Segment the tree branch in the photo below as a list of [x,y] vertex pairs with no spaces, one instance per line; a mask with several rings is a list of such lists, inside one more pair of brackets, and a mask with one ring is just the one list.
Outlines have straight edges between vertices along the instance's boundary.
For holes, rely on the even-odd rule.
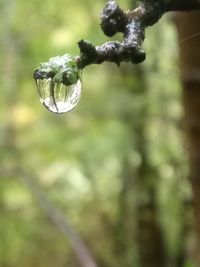
[[[123,41],[113,41],[107,42],[99,46],[95,46],[88,41],[84,40],[79,41],[78,44],[80,51],[80,55],[74,58],[79,69],[82,69],[91,64],[100,64],[106,61],[115,63],[119,66],[121,62],[131,62],[135,64],[143,62],[147,56],[141,47],[145,37],[145,28],[154,24],[168,11],[185,11],[200,10],[200,0],[141,0],[141,4],[135,9],[131,11],[125,11],[121,9],[115,0],[108,0],[106,5],[101,14],[101,27],[106,36],[110,37],[119,32],[123,34]],[[34,79],[42,79],[53,78],[57,73],[53,71],[44,70],[41,66],[34,71]],[[61,81],[63,82],[68,74],[59,66],[58,75]],[[44,65],[48,66],[49,62]]]
[[27,186],[30,190],[37,201],[38,203],[39,208],[41,208],[45,214],[56,228],[62,233],[67,240],[69,240],[70,244],[71,245],[79,263],[80,267],[97,267],[96,263],[92,257],[89,250],[76,231],[72,226],[66,217],[59,208],[54,205],[46,195],[37,185],[34,180],[35,180],[33,176],[32,178],[27,172],[22,169],[17,168],[16,172],[17,171],[21,177],[22,180]]
[[100,46],[93,46],[90,42],[83,40],[78,42],[81,54],[76,58],[78,66],[82,69],[90,64],[100,64],[105,61],[116,63],[118,65],[124,61],[126,62],[139,63],[145,60],[146,55],[141,46],[145,38],[145,28],[154,24],[161,18],[163,14],[169,11],[187,11],[200,9],[200,0],[143,0],[137,8],[131,11],[123,11],[116,2],[116,0],[108,0],[107,4],[103,10],[101,16],[101,28],[106,35],[110,37],[119,32],[123,33],[123,38],[122,42],[114,41],[107,42]]

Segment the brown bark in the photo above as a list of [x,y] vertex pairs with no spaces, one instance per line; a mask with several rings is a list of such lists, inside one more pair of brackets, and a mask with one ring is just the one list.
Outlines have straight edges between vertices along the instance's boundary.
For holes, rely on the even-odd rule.
[[190,179],[192,186],[194,202],[195,223],[197,238],[197,251],[196,255],[197,265],[200,266],[200,12],[192,12],[190,13],[177,14],[176,18],[176,22],[179,36],[180,48],[180,65],[181,75],[183,86],[183,93],[184,115],[184,124],[187,137],[188,146],[190,162]]

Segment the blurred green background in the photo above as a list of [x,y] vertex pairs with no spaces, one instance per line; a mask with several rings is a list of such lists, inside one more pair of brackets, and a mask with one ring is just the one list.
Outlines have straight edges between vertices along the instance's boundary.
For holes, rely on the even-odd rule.
[[[147,53],[147,60],[140,65],[122,64],[120,68],[112,64],[92,65],[83,70],[83,89],[81,101],[74,110],[66,114],[58,115],[49,112],[41,105],[33,78],[33,71],[41,61],[47,61],[49,57],[68,53],[75,55],[79,54],[77,43],[80,39],[87,39],[96,44],[101,44],[108,40],[99,27],[99,15],[106,1],[80,0],[35,1],[19,0],[0,0],[0,7],[0,129],[0,267],[49,267],[80,266],[69,240],[52,221],[42,204],[43,198],[47,198],[65,217],[79,234],[99,267],[146,267],[145,260],[151,252],[151,247],[158,246],[157,255],[163,256],[166,266],[174,267],[193,267],[191,251],[194,242],[190,204],[191,190],[188,180],[187,155],[184,145],[184,137],[182,131],[181,87],[179,80],[178,59],[178,47],[175,28],[170,16],[166,16],[154,27],[147,29],[144,47]],[[132,8],[133,1],[118,1],[123,8]],[[178,264],[182,258],[182,265]]]

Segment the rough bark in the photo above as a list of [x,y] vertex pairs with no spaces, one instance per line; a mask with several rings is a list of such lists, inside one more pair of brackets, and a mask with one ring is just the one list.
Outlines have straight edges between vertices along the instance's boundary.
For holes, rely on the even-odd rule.
[[107,4],[103,10],[101,17],[101,26],[104,33],[108,36],[112,36],[119,32],[123,33],[123,38],[122,42],[116,41],[112,41],[96,47],[89,42],[82,40],[78,43],[81,53],[79,57],[77,57],[77,63],[81,69],[90,64],[100,64],[105,61],[113,62],[119,65],[123,61],[129,61],[133,63],[139,63],[145,60],[146,56],[145,52],[140,48],[145,38],[145,28],[154,24],[168,11],[188,11],[196,9],[200,9],[200,0],[143,0],[137,8],[131,11],[125,11],[121,9],[115,0],[108,0]]
[[[101,27],[105,35],[110,37],[119,32],[123,34],[123,41],[110,41],[98,46],[93,45],[91,42],[83,40],[79,41],[78,44],[80,51],[80,56],[75,57],[78,68],[82,69],[91,64],[100,64],[105,61],[115,63],[119,66],[121,62],[131,62],[135,64],[143,62],[146,58],[146,54],[142,49],[142,44],[145,38],[145,28],[154,24],[168,11],[188,11],[200,9],[200,0],[143,0],[138,7],[130,11],[125,11],[119,7],[116,0],[107,0],[107,4],[103,10],[101,16]],[[43,71],[39,68],[34,71],[34,79],[42,79],[56,74],[54,73],[49,74]]]
[[183,88],[184,119],[185,130],[187,135],[187,142],[189,151],[190,167],[190,179],[192,186],[194,201],[195,223],[198,242],[196,255],[197,261],[197,265],[200,266],[200,12],[193,12],[189,13],[179,14],[176,17],[176,22],[179,36],[180,46],[180,65]]

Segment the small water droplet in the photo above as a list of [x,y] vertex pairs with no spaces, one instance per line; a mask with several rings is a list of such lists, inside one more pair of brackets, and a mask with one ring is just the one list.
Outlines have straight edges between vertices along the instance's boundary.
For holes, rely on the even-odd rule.
[[44,79],[46,78],[42,79],[38,79],[36,80],[37,86],[40,96],[40,100],[43,105],[50,111],[56,113],[64,113],[69,111],[73,109],[78,103],[80,99],[81,95],[82,83],[80,79],[74,84],[67,86],[62,83],[55,83],[52,78]]

